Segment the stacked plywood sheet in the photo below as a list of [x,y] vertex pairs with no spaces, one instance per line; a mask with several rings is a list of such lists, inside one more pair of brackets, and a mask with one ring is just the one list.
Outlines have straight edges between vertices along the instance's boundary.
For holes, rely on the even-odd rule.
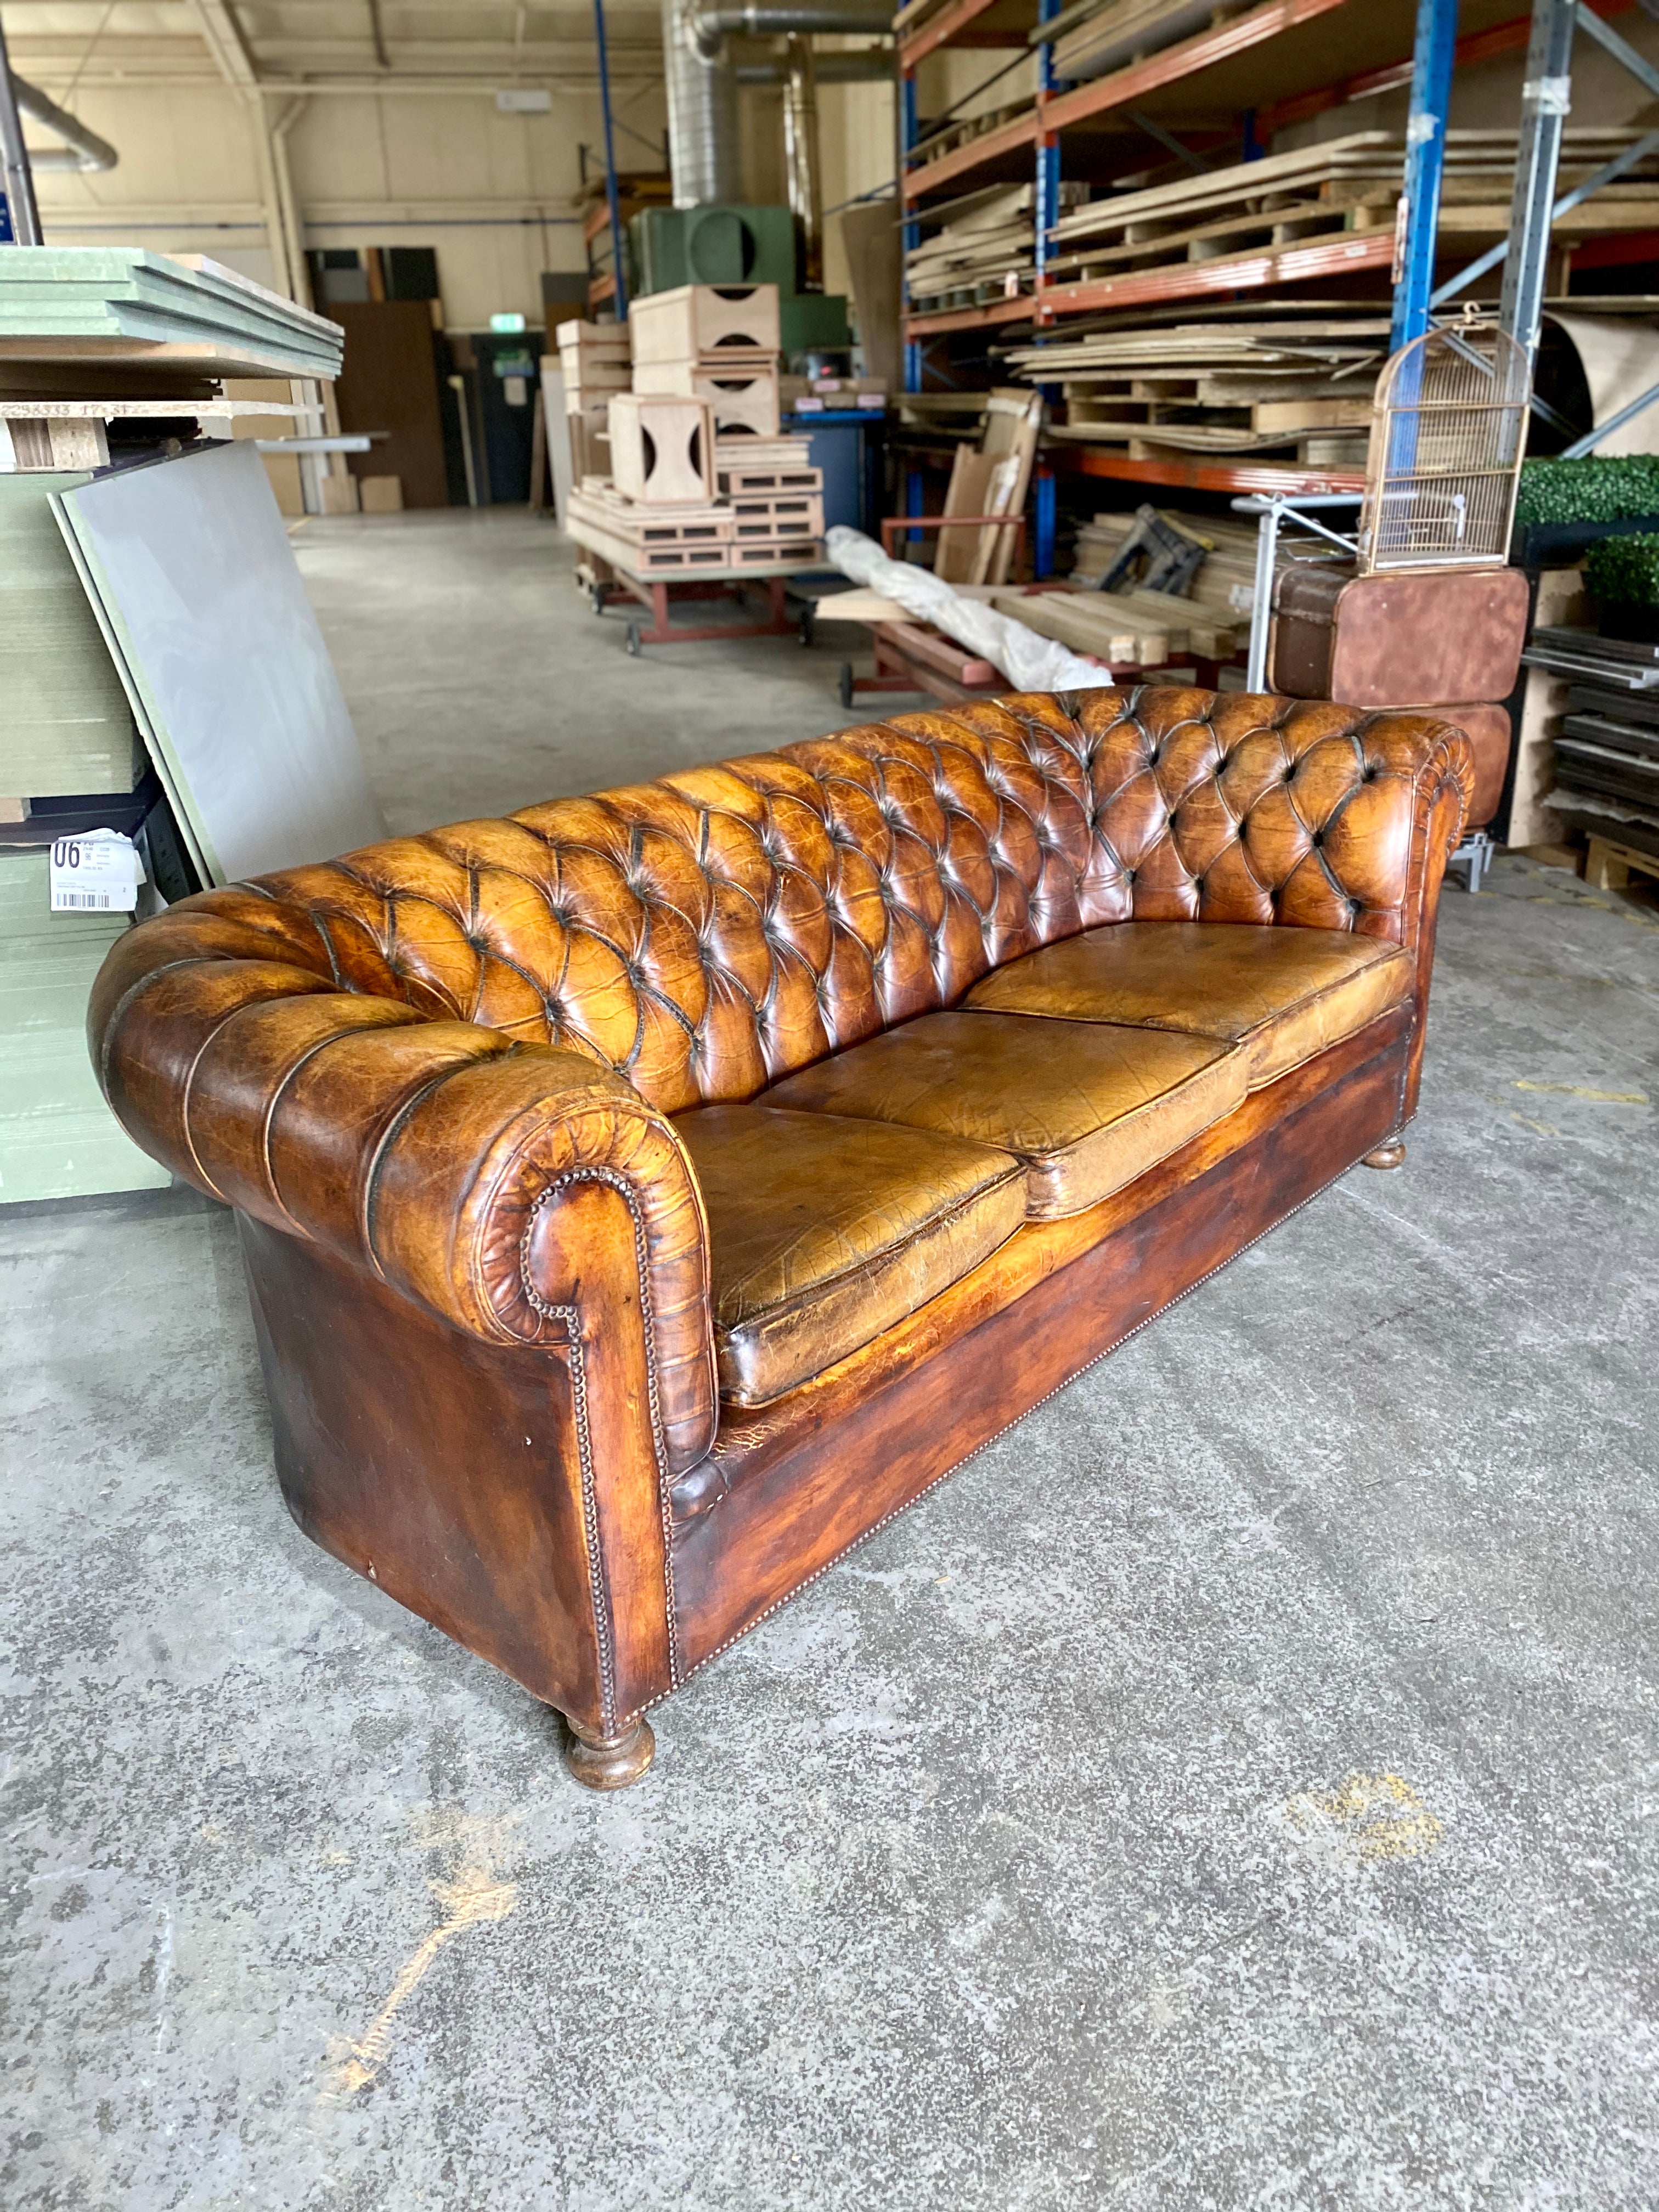
[[1387,315],[1373,307],[1329,309],[1319,314],[1264,313],[1260,320],[1231,319],[1103,331],[1015,349],[1009,357],[1015,374],[1060,390],[1067,420],[1050,426],[1051,435],[1153,458],[1168,452],[1228,455],[1289,453],[1312,465],[1364,465],[1376,376],[1387,356]]
[[779,435],[780,313],[777,286],[760,284],[743,287],[687,286],[642,297],[632,307],[634,358],[633,389],[639,394],[676,395],[699,399],[710,407],[718,434],[770,439]]
[[[1034,186],[993,187],[951,204],[950,219],[904,257],[905,284],[911,303],[925,310],[978,304],[1030,289],[1035,275]],[[1086,186],[1062,186],[1062,191],[1079,199]]]
[[116,363],[222,377],[268,376],[335,378],[340,371],[343,337],[341,327],[201,255],[172,257],[140,247],[10,247],[0,258],[0,361]]
[[[1193,609],[1216,628],[1247,629],[1254,609],[1257,531],[1243,520],[1163,510],[1162,520],[1190,540],[1203,555],[1184,594]],[[1073,581],[1085,588],[1097,587],[1119,555],[1138,518],[1128,513],[1101,513],[1079,529],[1075,538]],[[1282,533],[1277,545],[1276,570],[1308,554],[1309,541]]]
[[[1402,133],[1368,131],[1137,190],[1112,191],[1061,214],[1053,228],[1048,275],[1059,283],[1108,279],[1179,264],[1258,259],[1263,252],[1346,234],[1390,230],[1395,224],[1407,148]],[[1507,232],[1517,139],[1513,131],[1449,131],[1439,225],[1442,238],[1465,234],[1472,244]],[[1659,159],[1651,155],[1562,219],[1559,235],[1654,228],[1659,222]],[[1587,128],[1565,134],[1560,180],[1564,190],[1632,145],[1640,134],[1630,130]]]

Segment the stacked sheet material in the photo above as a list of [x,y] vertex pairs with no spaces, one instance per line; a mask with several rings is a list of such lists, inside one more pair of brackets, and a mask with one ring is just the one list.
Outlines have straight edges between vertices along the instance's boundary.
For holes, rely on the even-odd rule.
[[1540,626],[1523,656],[1528,663],[1568,679],[1567,708],[1553,744],[1554,788],[1547,803],[1569,823],[1593,835],[1659,854],[1659,645],[1619,640],[1578,629]]
[[143,247],[9,247],[0,258],[0,360],[152,362],[168,370],[193,365],[218,376],[284,375],[333,380],[340,371],[344,335],[339,325],[202,256],[167,256]]
[[0,1202],[51,1199],[98,1192],[166,1185],[170,1175],[133,1146],[102,1099],[86,1044],[87,1003],[91,987],[106,954],[130,925],[125,913],[57,914],[50,910],[48,849],[0,849]]
[[0,475],[0,586],[8,616],[0,630],[0,794],[15,799],[131,793],[143,772],[143,752],[130,705],[52,511],[49,494],[76,489],[90,480],[87,473],[29,472]]

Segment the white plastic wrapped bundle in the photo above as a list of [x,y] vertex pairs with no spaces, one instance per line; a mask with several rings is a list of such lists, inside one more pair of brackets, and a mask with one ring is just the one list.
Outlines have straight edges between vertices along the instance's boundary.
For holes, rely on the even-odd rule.
[[836,568],[857,582],[897,602],[917,618],[927,621],[998,668],[1020,691],[1049,691],[1110,687],[1113,680],[1105,669],[979,601],[963,598],[927,568],[891,560],[868,536],[844,526],[835,526],[826,535],[827,551]]

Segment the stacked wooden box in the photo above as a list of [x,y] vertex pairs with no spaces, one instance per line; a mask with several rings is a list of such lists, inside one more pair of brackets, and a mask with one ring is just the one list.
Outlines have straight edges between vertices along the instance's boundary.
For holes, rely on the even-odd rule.
[[610,471],[587,470],[570,503],[573,530],[589,549],[631,575],[670,579],[718,572],[777,573],[815,565],[823,557],[823,482],[805,438],[781,436],[778,422],[778,297],[775,285],[686,288],[638,299],[631,308],[632,389],[612,391],[607,410]]
[[775,284],[739,287],[688,286],[642,297],[630,307],[635,367],[632,388],[639,394],[681,396],[702,400],[711,408],[717,435],[776,439],[780,430],[778,373],[781,345],[778,289]]
[[610,467],[608,408],[611,398],[629,389],[632,372],[629,329],[628,324],[599,324],[570,319],[557,327],[557,339],[571,447],[572,475],[579,482],[586,476],[605,474]]

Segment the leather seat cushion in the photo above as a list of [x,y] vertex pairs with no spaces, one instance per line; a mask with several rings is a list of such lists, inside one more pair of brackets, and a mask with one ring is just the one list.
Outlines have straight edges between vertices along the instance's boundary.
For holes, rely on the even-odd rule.
[[763,1405],[860,1348],[966,1274],[1018,1230],[1024,1217],[1024,1174],[1010,1154],[951,1135],[750,1103],[696,1108],[673,1118],[699,1178],[708,1220],[713,1302],[721,1396],[741,1406]]
[[1411,996],[1416,971],[1411,956],[1384,940],[1341,931],[1285,926],[1170,921],[1131,921],[1089,930],[1025,956],[985,976],[967,995],[963,1005],[975,1009],[1178,1031],[1237,1044],[1244,1049],[1249,1088],[1258,1088],[1352,1034]]
[[769,1103],[836,1115],[856,1115],[996,1146],[1025,1163],[1027,1218],[1052,1218],[1079,1212],[1118,1189],[1236,1108],[1245,1094],[1244,1060],[1231,1047],[1211,1040],[1091,1022],[1021,1019],[958,1011],[922,1016],[792,1075],[764,1094]]

